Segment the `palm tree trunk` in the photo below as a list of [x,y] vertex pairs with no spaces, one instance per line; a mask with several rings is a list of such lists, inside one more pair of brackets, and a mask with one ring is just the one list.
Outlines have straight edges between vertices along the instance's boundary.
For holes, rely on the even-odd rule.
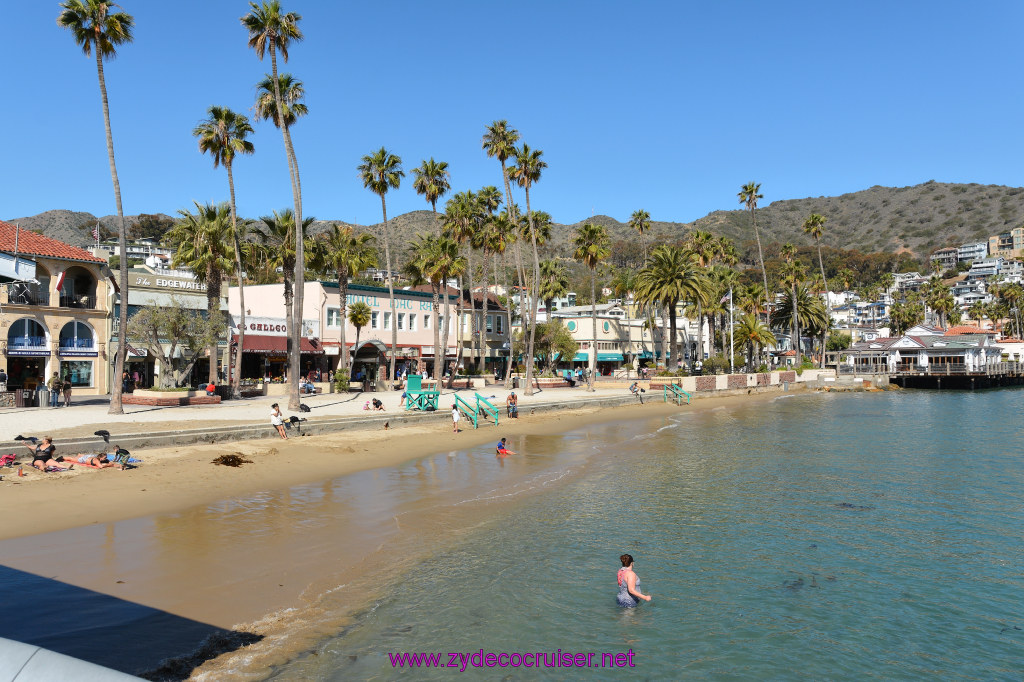
[[526,283],[525,274],[522,264],[521,251],[521,247],[518,237],[516,241],[513,245],[517,275],[519,282],[519,295],[520,323],[523,330],[524,347],[523,356],[524,354],[523,362],[525,367],[526,359],[526,353],[527,351],[525,342],[526,334],[526,317],[525,304],[523,297],[525,294]]
[[455,325],[456,337],[456,356],[445,387],[452,390],[458,367],[461,363],[463,355],[463,341],[462,337],[463,315],[463,306],[464,300],[462,294],[462,281],[460,277],[457,281],[458,296],[456,310],[456,321]]
[[488,285],[487,252],[487,248],[485,244],[483,251],[481,272],[483,280],[482,285],[482,292],[484,299],[479,338],[479,351],[477,368],[479,373],[483,374],[486,368],[485,363],[485,353],[487,346],[486,340],[487,328],[487,316],[489,300]]
[[339,361],[338,370],[349,370],[349,358],[346,343],[347,307],[348,272],[345,271],[338,270],[340,319],[339,324]]
[[[445,293],[447,294],[446,283],[432,282],[432,310],[434,329],[434,370],[433,374],[438,387],[441,380],[446,347],[442,345],[442,338],[440,326],[440,294],[441,286],[445,286]],[[434,222],[437,227],[437,236],[440,237],[442,232],[436,210],[436,201],[432,201],[432,210]],[[447,343],[447,335],[445,334],[443,343]]]
[[502,263],[503,285],[506,292],[506,305],[508,312],[509,353],[508,355],[504,388],[509,391],[512,387],[512,376],[514,364],[514,359],[512,355],[512,311],[513,299],[508,281],[507,258],[506,253],[502,252]]
[[799,367],[801,363],[801,352],[799,340],[799,322],[797,300],[797,292],[795,282],[792,287],[793,316],[792,314],[793,346],[796,353],[795,359],[796,367]]
[[97,63],[97,67],[109,162],[115,196],[116,207],[119,219],[119,247],[121,255],[119,269],[120,304],[119,310],[118,348],[115,362],[113,382],[110,387],[111,397],[108,414],[123,414],[121,378],[124,372],[127,350],[128,270],[126,247],[126,231],[118,176],[116,168],[111,129],[108,102],[101,51],[94,45]]
[[468,291],[469,312],[470,324],[470,359],[465,363],[468,367],[473,361],[472,355],[475,351],[475,345],[479,330],[477,325],[478,321],[476,305],[473,296],[473,264],[472,257],[473,249],[471,239],[467,243],[467,272],[466,279]]
[[[660,340],[662,361],[663,360],[666,370],[669,366],[668,362],[669,348],[668,331],[666,326],[666,322],[668,318],[668,306],[662,305],[661,313]],[[652,340],[653,338],[653,331],[652,333]]]
[[450,332],[451,322],[451,307],[450,296],[448,290],[448,279],[447,273],[441,285],[444,297],[444,322],[441,337],[441,362],[438,369],[434,370],[438,383],[438,388],[444,374],[445,366],[447,362],[447,350]]
[[[207,290],[208,320],[213,321],[220,315],[220,293],[222,284],[220,272],[212,265],[207,268]],[[217,363],[219,352],[219,339],[212,339],[209,348],[208,383],[217,383]]]
[[679,370],[679,355],[680,355],[676,330],[677,323],[676,314],[676,306],[674,301],[669,308],[669,314],[671,338],[671,353],[673,360],[673,370]]
[[820,366],[823,370],[825,366],[825,355],[827,339],[831,322],[831,305],[829,297],[829,288],[824,272],[822,254],[820,245],[820,241],[816,238],[819,260],[819,266],[823,284],[827,315],[825,329],[822,335],[822,341]]
[[301,192],[297,163],[288,128],[284,119],[284,107],[279,84],[276,56],[276,40],[270,40],[270,49],[276,108],[282,132],[290,173],[294,207],[296,254],[294,266],[294,279],[297,288],[289,321],[290,328],[288,333],[289,345],[289,409],[294,411],[300,409],[301,399],[299,391],[301,368],[301,340],[304,291],[304,260]]
[[[697,305],[697,347],[695,357],[691,359],[691,368],[694,366],[697,359],[703,362],[703,323],[704,321],[701,303],[698,300]],[[678,370],[678,362],[676,359],[673,363]],[[674,318],[675,305],[672,308],[673,320]],[[673,344],[674,342],[674,332],[673,334]]]
[[[527,386],[524,392],[525,395],[533,395],[532,385],[535,339],[539,292],[539,258],[534,220],[531,210],[529,192],[529,181],[524,186],[528,220],[532,245],[533,259],[533,280],[531,284],[531,310],[529,342],[527,348],[527,374],[526,378]],[[596,270],[594,276],[596,280]]]
[[[755,214],[753,206],[751,206],[751,213],[752,225],[754,229],[758,250],[760,266],[762,270],[763,282],[766,298],[766,303],[769,297],[769,292],[767,284],[767,280],[766,271],[764,263],[762,247],[756,222]],[[770,306],[766,304],[765,319],[766,324],[768,324],[769,310]]]
[[[234,371],[230,382],[232,399],[241,399],[240,386],[246,311],[245,307],[243,273],[240,240],[238,230],[232,166],[229,160],[225,165],[228,173],[233,242],[236,264],[236,276],[238,284],[240,311],[238,341],[235,351]],[[229,329],[228,338],[228,351],[230,356],[230,347],[231,335]]]
[[395,301],[393,287],[389,239],[389,231],[386,210],[386,202],[383,192],[381,196],[384,227],[385,257],[387,270],[386,279],[388,284],[390,311],[391,315],[391,338],[389,370],[386,387],[388,391],[392,387],[395,375],[397,338],[397,321]]
[[593,392],[595,389],[595,382],[597,347],[597,332],[596,303],[596,268],[591,268],[592,272],[592,340],[590,350],[588,354],[588,392]]

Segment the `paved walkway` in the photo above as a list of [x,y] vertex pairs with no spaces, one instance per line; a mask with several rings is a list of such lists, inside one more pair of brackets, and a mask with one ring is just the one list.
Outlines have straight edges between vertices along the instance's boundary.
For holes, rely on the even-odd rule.
[[[102,441],[91,434],[96,430],[105,429],[122,445],[132,441],[135,447],[219,440],[213,432],[220,432],[232,438],[258,438],[272,434],[269,419],[272,403],[279,402],[286,418],[292,415],[283,396],[273,396],[224,401],[218,405],[171,407],[125,405],[123,415],[109,415],[109,399],[105,397],[83,397],[74,399],[71,408],[0,408],[0,450],[18,446],[13,436],[53,434],[59,447],[64,444],[75,451],[102,447]],[[505,418],[505,401],[509,392],[498,385],[479,390],[442,390],[438,411],[427,413],[406,410],[399,406],[401,391],[367,393],[327,394],[304,396],[302,402],[310,407],[310,413],[293,413],[308,420],[302,427],[310,432],[358,427],[354,422],[390,421],[392,426],[425,420],[448,420],[455,393],[472,403],[474,394],[478,392],[501,410],[501,419]],[[555,388],[536,391],[533,396],[525,396],[518,390],[520,412],[526,414],[533,408],[542,409],[557,404],[613,401],[626,403],[636,400],[623,388],[599,389],[589,394],[585,388]],[[378,397],[386,407],[384,412],[364,410],[364,404]]]

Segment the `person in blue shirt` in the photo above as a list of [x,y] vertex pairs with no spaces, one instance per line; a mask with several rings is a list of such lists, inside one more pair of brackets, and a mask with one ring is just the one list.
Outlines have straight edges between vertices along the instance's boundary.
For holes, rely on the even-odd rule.
[[506,447],[506,438],[502,438],[498,444],[497,442],[496,448],[497,454],[500,456],[512,455],[517,454]]

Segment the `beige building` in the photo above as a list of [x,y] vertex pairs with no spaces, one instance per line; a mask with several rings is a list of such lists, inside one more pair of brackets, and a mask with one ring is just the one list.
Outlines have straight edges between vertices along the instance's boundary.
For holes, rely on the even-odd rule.
[[46,381],[56,372],[70,380],[75,395],[103,395],[109,392],[110,365],[112,358],[109,342],[109,313],[114,283],[105,261],[82,249],[0,221],[0,326],[2,330],[3,368],[8,374],[8,389],[33,389],[40,380]]
[[1017,227],[1007,232],[992,236],[989,239],[988,252],[990,257],[1019,258],[1024,256],[1024,227]]

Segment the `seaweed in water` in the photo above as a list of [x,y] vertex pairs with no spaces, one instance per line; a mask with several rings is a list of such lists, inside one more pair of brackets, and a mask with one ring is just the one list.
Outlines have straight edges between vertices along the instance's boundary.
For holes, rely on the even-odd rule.
[[222,455],[213,460],[212,463],[216,465],[221,465],[235,467],[239,467],[243,464],[248,463],[252,463],[252,460],[246,458],[240,453],[234,453],[236,454]]
[[838,503],[835,505],[837,508],[857,511],[864,511],[874,509],[874,506],[868,506],[856,505],[846,502]]

